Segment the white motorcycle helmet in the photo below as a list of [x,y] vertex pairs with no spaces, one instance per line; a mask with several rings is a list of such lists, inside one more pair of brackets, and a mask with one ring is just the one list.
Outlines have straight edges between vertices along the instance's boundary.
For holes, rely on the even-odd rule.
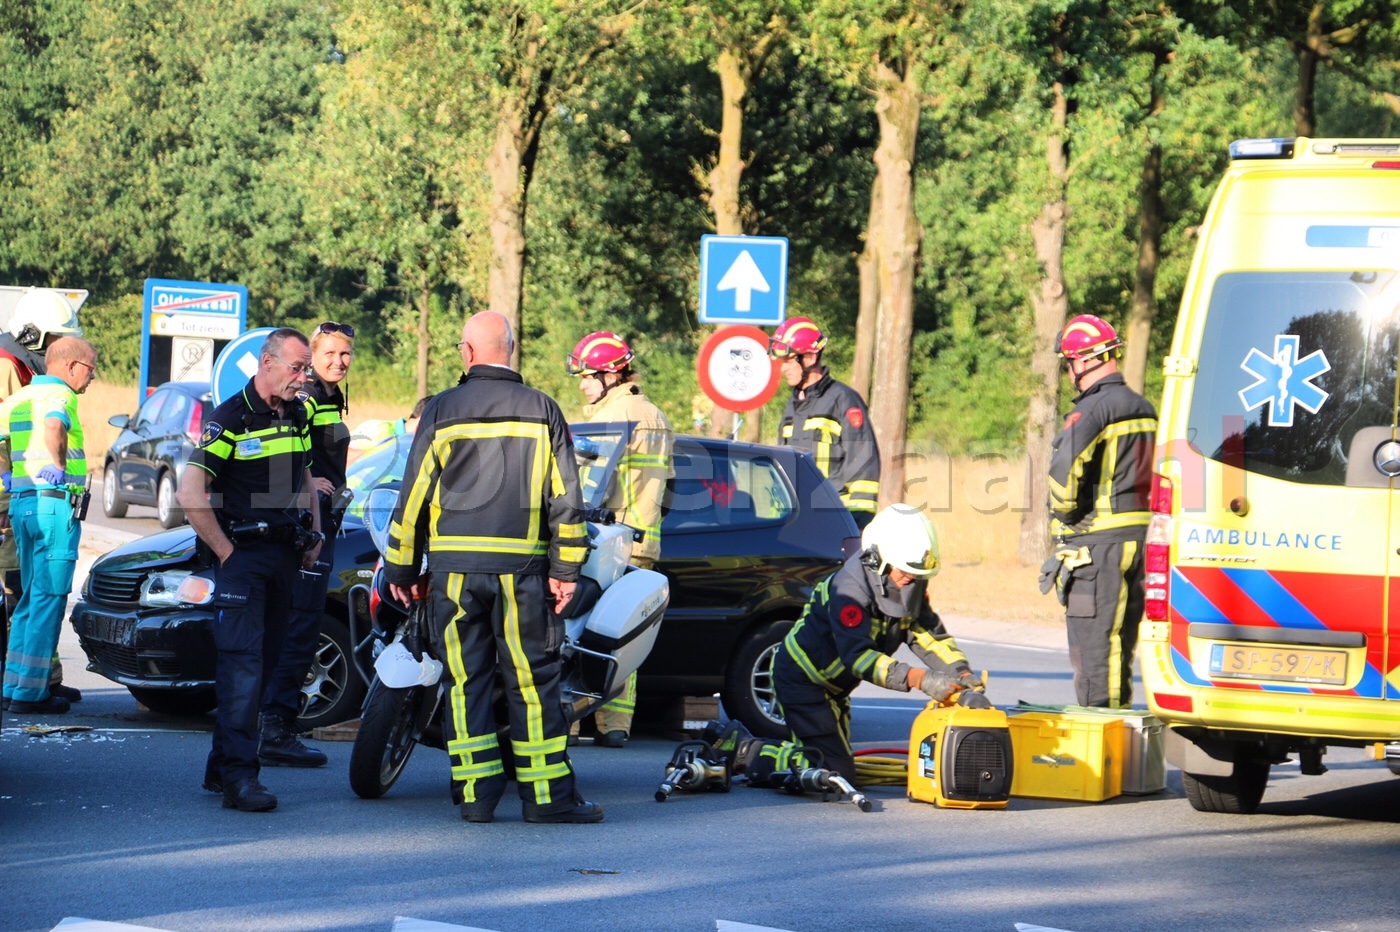
[[15,305],[8,326],[9,332],[19,343],[36,352],[43,352],[49,335],[62,336],[82,336],[76,311],[62,296],[48,289],[34,288],[26,292]]
[[892,504],[877,514],[866,527],[862,535],[862,550],[873,557],[874,567],[881,576],[891,567],[920,578],[931,578],[939,572],[940,566],[937,533],[931,521],[922,511],[905,504]]

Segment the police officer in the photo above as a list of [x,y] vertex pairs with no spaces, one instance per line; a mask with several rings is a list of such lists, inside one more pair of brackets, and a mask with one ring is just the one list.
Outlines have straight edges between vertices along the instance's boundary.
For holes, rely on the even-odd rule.
[[1053,439],[1049,478],[1050,529],[1057,541],[1053,559],[1060,562],[1061,593],[1066,605],[1067,637],[1079,705],[1118,708],[1130,707],[1133,657],[1143,608],[1143,545],[1150,516],[1150,481],[1157,423],[1154,406],[1127,386],[1116,365],[1123,344],[1110,324],[1093,315],[1080,315],[1067,322],[1057,341],[1057,351],[1066,361],[1078,394],[1059,434]]
[[[417,430],[393,520],[385,562],[392,593],[406,605],[411,598],[429,598],[433,621],[432,642],[449,687],[445,723],[454,799],[467,822],[490,822],[508,781],[492,701],[499,664],[509,709],[510,749],[526,822],[601,822],[603,808],[579,797],[566,748],[568,725],[561,703],[561,651],[564,621],[555,615],[571,600],[588,547],[573,449],[563,414],[547,395],[527,387],[508,364],[515,343],[505,316],[485,311],[467,320],[461,345],[466,381],[429,402]],[[425,555],[432,586],[419,576]]]
[[[674,434],[666,415],[643,395],[632,366],[635,356],[626,341],[613,332],[592,332],[579,341],[565,363],[569,373],[580,378],[580,388],[588,402],[583,411],[590,423],[629,423],[628,441],[600,506],[614,511],[620,522],[644,533],[643,540],[633,542],[631,564],[650,570],[659,558],[662,506],[667,483],[674,474],[672,463]],[[595,743],[605,747],[620,748],[626,744],[635,710],[637,676],[635,672],[627,680],[623,693],[597,710],[595,717],[598,733]]]
[[769,356],[782,361],[781,373],[792,391],[783,413],[778,443],[814,453],[818,467],[838,493],[862,529],[874,516],[879,495],[880,453],[864,401],[855,390],[833,378],[820,359],[828,338],[809,318],[793,316],[782,323],[769,340]]
[[278,801],[259,781],[259,706],[266,674],[275,667],[284,638],[297,570],[314,567],[321,547],[320,509],[311,508],[310,438],[306,404],[297,398],[312,367],[309,341],[295,329],[283,328],[270,333],[262,346],[258,370],[245,387],[215,409],[181,478],[178,498],[189,522],[217,562],[216,601],[220,611],[215,624],[217,718],[203,785],[208,790],[222,793],[224,807],[247,811],[270,811]]
[[[854,782],[856,766],[850,744],[850,695],[862,680],[902,693],[916,689],[941,702],[959,692],[959,702],[974,708],[990,707],[980,691],[983,684],[925,599],[928,580],[940,570],[936,530],[925,514],[910,506],[896,503],[879,512],[862,532],[862,552],[848,559],[841,569],[817,585],[802,615],[775,655],[773,674],[775,695],[796,744],[820,750],[824,766]],[[914,667],[891,657],[905,643],[929,668]]]
[[11,622],[2,690],[12,712],[59,714],[69,711],[70,701],[50,691],[50,669],[75,571],[87,477],[84,435],[78,416],[78,395],[87,389],[96,371],[96,351],[89,342],[72,336],[58,339],[49,350],[49,374],[39,375],[3,403],[4,419],[0,432],[10,440],[15,462],[7,481],[12,491],[11,516],[19,554],[23,591]]
[[302,394],[310,427],[312,485],[325,538],[312,571],[298,574],[293,593],[293,606],[282,651],[275,669],[268,676],[262,699],[262,729],[259,759],[263,766],[320,767],[328,761],[320,749],[308,748],[296,735],[296,722],[300,709],[301,690],[320,642],[320,626],[331,576],[337,534],[346,504],[346,467],[351,434],[342,417],[348,408],[341,387],[353,360],[354,327],[336,322],[324,322],[317,327],[310,340],[313,371]]

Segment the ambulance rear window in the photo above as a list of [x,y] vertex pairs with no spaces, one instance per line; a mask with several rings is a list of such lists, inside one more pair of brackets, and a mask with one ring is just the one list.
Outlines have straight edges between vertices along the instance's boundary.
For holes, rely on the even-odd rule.
[[1400,333],[1400,276],[1390,271],[1353,272],[1231,272],[1216,278],[1201,343],[1187,438],[1208,457],[1264,475],[1302,483],[1344,485],[1351,442],[1360,429],[1394,424],[1397,369],[1397,337]]

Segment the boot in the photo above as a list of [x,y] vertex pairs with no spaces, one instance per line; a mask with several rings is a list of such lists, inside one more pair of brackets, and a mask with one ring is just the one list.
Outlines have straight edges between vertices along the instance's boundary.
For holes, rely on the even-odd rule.
[[580,797],[575,796],[572,807],[562,810],[542,811],[534,803],[524,802],[524,821],[528,823],[559,824],[572,824],[595,823],[603,821],[604,815],[603,809],[599,804],[585,801]]
[[307,768],[319,767],[327,763],[328,758],[322,751],[305,746],[296,735],[279,718],[264,718],[259,751],[259,762],[264,766],[285,766]]
[[247,777],[235,781],[230,785],[223,787],[223,807],[248,812],[261,812],[274,810],[277,805],[277,798],[272,794],[254,777]]

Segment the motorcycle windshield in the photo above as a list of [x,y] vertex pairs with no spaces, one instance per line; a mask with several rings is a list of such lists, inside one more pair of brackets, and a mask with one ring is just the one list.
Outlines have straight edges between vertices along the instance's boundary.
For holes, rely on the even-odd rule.
[[630,437],[631,425],[628,421],[603,423],[571,424],[570,430],[573,441],[584,507],[588,509],[600,508],[607,499],[610,487],[615,480],[616,467]]

